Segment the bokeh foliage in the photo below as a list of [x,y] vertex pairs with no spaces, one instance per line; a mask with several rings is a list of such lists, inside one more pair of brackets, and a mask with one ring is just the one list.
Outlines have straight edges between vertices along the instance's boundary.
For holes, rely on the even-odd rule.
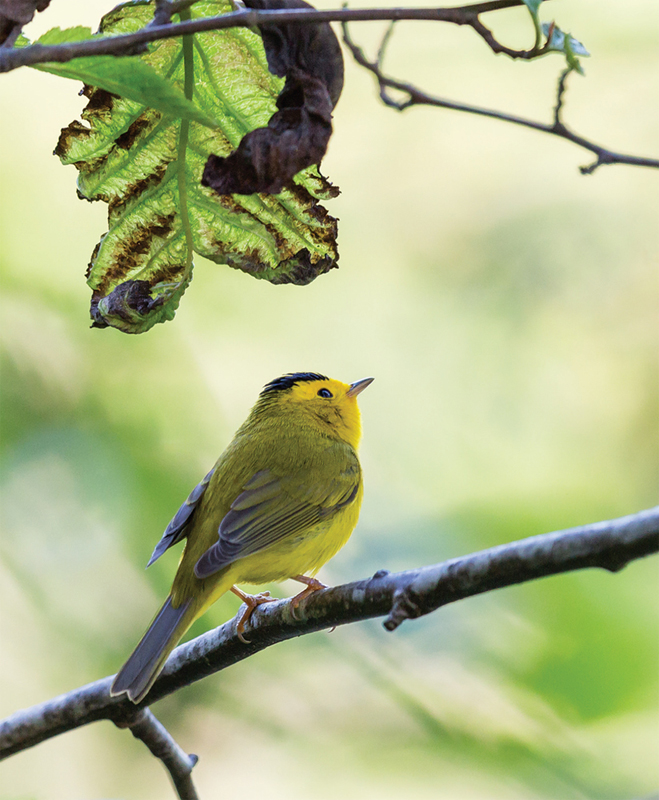
[[[532,534],[632,512],[657,502],[656,175],[627,167],[606,168],[586,179],[576,173],[584,155],[567,145],[498,124],[425,109],[399,116],[377,106],[370,78],[350,68],[325,169],[344,191],[334,203],[341,222],[341,268],[309,287],[269,286],[205,263],[175,321],[136,338],[88,329],[86,291],[81,276],[104,211],[74,199],[74,174],[50,156],[59,128],[80,112],[80,102],[65,82],[24,69],[0,82],[1,108],[14,111],[0,122],[1,440],[2,529],[0,552],[2,714],[115,671],[143,630],[174,575],[175,555],[141,571],[168,519],[224,446],[265,382],[284,371],[312,369],[349,381],[372,374],[377,381],[361,399],[365,432],[362,454],[367,488],[362,520],[350,544],[323,572],[331,583],[423,564]],[[196,776],[201,793],[332,798],[631,798],[656,791],[657,562],[649,559],[614,575],[592,572],[553,578],[466,601],[386,635],[377,621],[286,643],[160,703],[156,710],[187,750],[201,754]],[[635,0],[589,17],[587,3],[574,2],[566,24],[586,41],[593,56],[567,96],[569,119],[595,139],[633,152],[651,153],[657,130],[655,50],[646,25],[652,0]],[[159,800],[169,791],[161,767],[126,733],[101,723],[41,745],[0,765],[0,798],[124,797]],[[465,33],[419,24],[396,32],[389,69],[438,92],[539,116],[548,112],[557,67],[548,60],[527,66],[495,60]],[[100,2],[49,10],[44,26],[94,23],[107,8]],[[225,598],[196,626],[197,633],[235,613],[234,599]],[[525,31],[508,11],[500,23],[513,40]]]

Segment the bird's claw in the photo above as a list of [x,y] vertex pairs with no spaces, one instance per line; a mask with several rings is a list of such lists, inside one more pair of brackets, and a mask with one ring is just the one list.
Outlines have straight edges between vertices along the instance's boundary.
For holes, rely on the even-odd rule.
[[270,592],[266,591],[255,595],[248,595],[237,589],[237,587],[232,587],[232,591],[239,596],[243,603],[247,606],[237,623],[236,631],[239,639],[245,644],[250,644],[250,641],[244,635],[245,625],[250,619],[255,609],[260,605],[269,602],[276,602],[277,598],[270,597]]
[[317,591],[328,588],[328,586],[314,578],[309,578],[305,576],[296,576],[292,579],[306,584],[306,588],[301,592],[293,597],[290,602],[293,617],[297,619],[295,612],[301,601],[305,599],[312,594]]

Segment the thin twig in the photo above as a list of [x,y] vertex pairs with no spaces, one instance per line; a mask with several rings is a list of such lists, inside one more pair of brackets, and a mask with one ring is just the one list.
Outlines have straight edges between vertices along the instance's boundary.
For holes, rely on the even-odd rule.
[[117,723],[120,727],[128,727],[133,735],[144,743],[155,757],[162,761],[170,776],[180,800],[200,800],[192,781],[191,773],[198,760],[197,755],[189,755],[183,751],[166,729],[147,707],[139,710],[129,722]]
[[[409,84],[384,76],[381,69],[382,56],[395,21],[404,20],[441,21],[471,27],[487,44],[494,53],[503,53],[514,59],[533,59],[548,53],[547,45],[539,46],[538,41],[530,50],[515,50],[500,43],[480,20],[481,14],[522,5],[524,0],[500,0],[450,8],[397,8],[318,10],[313,8],[264,10],[238,8],[233,13],[172,23],[171,16],[194,4],[195,0],[157,0],[154,18],[150,24],[132,34],[104,37],[58,45],[32,45],[20,48],[0,47],[0,74],[21,67],[50,62],[64,63],[79,57],[107,55],[122,56],[137,55],[146,51],[148,43],[195,33],[239,27],[278,25],[294,22],[301,24],[341,21],[344,32],[344,40],[358,63],[373,72],[379,83],[381,97],[386,104],[401,110],[414,105],[433,105],[503,120],[564,138],[596,155],[595,163],[579,168],[583,174],[590,174],[603,164],[623,164],[659,168],[659,160],[628,155],[612,151],[575,134],[561,122],[548,125],[501,112],[434,97]],[[345,24],[350,21],[369,21],[388,20],[392,23],[383,41],[377,62],[369,62],[361,50],[350,38]],[[386,92],[386,88],[397,89],[409,95],[406,101],[395,101]]]
[[557,88],[556,102],[554,110],[554,121],[553,126],[554,130],[564,129],[565,127],[561,118],[561,114],[563,107],[565,94],[567,87],[567,78],[574,68],[570,67],[567,67],[560,75]]
[[[572,132],[562,121],[560,115],[563,107],[567,76],[572,69],[563,70],[558,84],[556,105],[552,124],[543,123],[494,110],[463,103],[451,101],[428,94],[412,84],[385,76],[382,71],[382,59],[386,42],[390,34],[388,29],[375,61],[369,61],[362,48],[353,41],[349,33],[347,24],[343,22],[343,41],[351,52],[355,61],[373,74],[377,79],[381,98],[385,104],[399,111],[418,105],[423,105],[446,108],[501,120],[563,138],[595,154],[597,158],[592,165],[579,167],[582,174],[591,174],[600,166],[606,164],[623,164],[646,167],[659,168],[659,159],[640,157],[614,152]],[[394,89],[406,95],[405,99],[397,100],[387,93],[386,89]]]
[[[275,25],[294,22],[304,24],[337,21],[416,20],[437,21],[472,27],[496,53],[504,53],[512,58],[530,59],[543,54],[543,50],[514,50],[501,45],[479,21],[479,15],[486,12],[523,5],[522,0],[493,0],[493,2],[449,8],[394,8],[318,10],[313,8],[264,10],[248,9],[212,17],[198,18],[180,22],[163,24],[150,24],[132,34],[93,37],[93,39],[56,45],[30,45],[25,47],[0,50],[0,72],[7,72],[22,66],[29,66],[49,62],[67,62],[75,58],[97,55],[126,56],[144,52],[148,43],[169,38],[221,29]],[[187,0],[183,0],[170,8],[161,1],[161,16],[190,4]]]
[[155,5],[154,16],[151,25],[155,27],[166,25],[170,23],[172,15],[175,11],[173,4],[170,0],[155,0]]
[[[387,47],[393,34],[396,23],[393,19],[389,24],[381,42],[377,55],[377,64],[379,70],[384,62]],[[388,105],[389,103],[389,98],[386,92],[386,88],[380,83],[380,96],[383,102]]]
[[171,14],[186,10],[194,5],[198,0],[170,0],[170,4],[172,9]]
[[20,35],[23,27],[23,23],[17,22],[13,26],[2,43],[0,45],[0,49],[8,49],[12,48]]
[[380,68],[384,60],[386,49],[391,38],[393,34],[396,23],[396,20],[391,20],[389,25],[382,39],[378,52],[377,57],[377,63]]
[[[592,567],[618,571],[631,561],[659,551],[659,511],[658,507],[629,516],[521,540],[432,566],[401,573],[378,572],[370,579],[316,592],[293,609],[288,601],[273,602],[257,608],[248,625],[249,644],[242,643],[237,632],[237,621],[240,616],[176,649],[141,706],[147,706],[179,689],[236,663],[276,643],[313,632],[379,616],[386,616],[384,626],[392,631],[405,620],[429,613],[447,604],[485,592],[560,573]],[[100,719],[110,719],[125,726],[134,718],[136,707],[124,697],[110,697],[111,676],[15,714],[0,723],[0,760],[54,736]]]

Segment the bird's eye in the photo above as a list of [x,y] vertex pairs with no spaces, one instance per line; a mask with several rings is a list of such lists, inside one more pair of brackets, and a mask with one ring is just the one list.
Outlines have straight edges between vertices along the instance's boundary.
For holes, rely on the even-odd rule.
[[331,392],[326,388],[322,388],[317,392],[318,396],[325,398],[330,398],[333,396]]

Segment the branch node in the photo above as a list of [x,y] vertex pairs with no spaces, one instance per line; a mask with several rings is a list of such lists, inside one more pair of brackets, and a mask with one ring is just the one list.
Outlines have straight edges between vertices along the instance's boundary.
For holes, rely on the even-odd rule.
[[372,579],[377,580],[377,579],[381,579],[389,575],[390,571],[386,569],[379,569],[373,574]]
[[21,34],[23,27],[23,23],[17,22],[8,32],[4,41],[0,44],[0,48],[4,48],[8,49],[13,47],[16,41]]
[[153,26],[158,26],[170,24],[172,15],[174,11],[172,4],[169,0],[155,0],[155,8],[153,20],[150,24]]
[[630,563],[630,559],[620,554],[616,557],[615,555],[606,560],[602,560],[600,566],[604,569],[612,573],[616,573],[622,570]]
[[191,775],[192,770],[198,761],[198,756],[186,754],[148,708],[137,710],[135,715],[125,725],[114,721],[120,727],[129,727],[134,737],[143,741],[151,753],[162,762],[169,774],[180,800],[199,800],[198,795],[192,782]]
[[579,170],[582,175],[590,175],[594,173],[596,169],[600,166],[602,162],[598,159],[589,165],[580,166]]
[[409,586],[404,589],[396,591],[393,598],[392,607],[383,625],[387,631],[392,632],[398,627],[407,619],[413,619],[423,615],[424,613],[417,603],[411,598]]
[[589,165],[583,166],[579,168],[581,174],[588,175],[593,174],[596,169],[603,165],[621,163],[637,163],[644,166],[654,166],[654,164],[643,163],[649,160],[630,158],[625,161],[621,161],[619,156],[604,149],[593,148],[597,155],[596,161]]

